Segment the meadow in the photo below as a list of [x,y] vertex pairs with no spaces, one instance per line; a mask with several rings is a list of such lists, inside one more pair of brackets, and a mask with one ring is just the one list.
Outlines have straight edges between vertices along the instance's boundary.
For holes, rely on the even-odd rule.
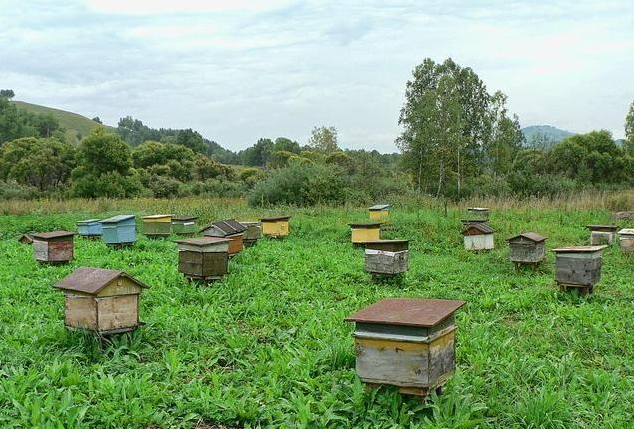
[[[391,227],[382,232],[383,238],[410,238],[410,268],[404,279],[375,283],[363,269],[363,250],[351,246],[348,222],[367,220],[365,207],[253,209],[240,200],[187,199],[181,200],[110,200],[55,202],[6,202],[0,210],[0,428],[256,428],[260,427],[319,428],[631,428],[634,409],[634,320],[632,316],[634,263],[613,246],[603,253],[603,278],[589,298],[558,292],[553,279],[554,255],[550,251],[541,268],[516,270],[508,259],[507,237],[529,229],[548,236],[547,248],[590,242],[586,224],[614,222],[599,200],[588,205],[567,201],[559,204],[483,201],[493,208],[490,222],[495,231],[496,249],[486,253],[469,253],[462,248],[461,223],[465,206],[445,206],[426,200],[395,203]],[[77,220],[123,213],[149,214],[158,212],[199,215],[199,223],[229,217],[247,220],[266,215],[291,214],[291,235],[285,240],[263,239],[230,261],[230,274],[207,288],[187,283],[177,269],[177,246],[169,240],[150,240],[140,235],[134,248],[113,250],[96,241],[75,238],[75,262],[61,266],[39,266],[33,259],[31,247],[15,240],[23,232],[74,228]],[[384,297],[422,297],[466,300],[467,304],[457,315],[457,369],[440,396],[433,395],[426,401],[400,395],[392,388],[369,390],[356,378],[352,326],[342,321],[347,315]],[[141,320],[147,324],[133,333],[101,342],[89,334],[67,331],[63,324],[63,295],[51,286],[79,266],[122,269],[150,286],[141,296]]]

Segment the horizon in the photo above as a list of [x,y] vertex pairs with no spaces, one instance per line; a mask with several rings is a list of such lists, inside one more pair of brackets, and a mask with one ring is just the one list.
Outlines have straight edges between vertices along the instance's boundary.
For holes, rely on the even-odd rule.
[[276,0],[264,2],[183,0],[176,7],[165,1],[126,2],[93,0],[60,7],[37,1],[15,4],[3,1],[4,14],[0,18],[0,55],[13,60],[0,66],[0,82],[16,92],[16,100],[73,112],[90,118],[98,115],[105,124],[115,126],[119,119],[128,115],[153,128],[191,128],[235,153],[254,144],[259,138],[285,136],[305,145],[313,126],[336,126],[343,149],[365,149],[388,153],[398,152],[393,141],[399,135],[398,115],[404,99],[405,85],[414,67],[428,57],[440,62],[450,56],[462,66],[471,68],[484,80],[490,92],[500,90],[509,96],[509,111],[519,116],[521,127],[549,125],[578,134],[605,128],[618,140],[624,137],[624,120],[634,94],[627,70],[634,69],[634,30],[624,0],[579,5],[565,0],[546,5],[488,2],[492,7],[461,2],[420,4],[406,1],[381,8],[380,3],[334,3]]

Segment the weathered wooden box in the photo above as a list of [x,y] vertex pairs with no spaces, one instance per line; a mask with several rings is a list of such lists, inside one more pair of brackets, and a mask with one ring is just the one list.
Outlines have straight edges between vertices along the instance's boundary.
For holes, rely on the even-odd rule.
[[54,286],[63,291],[65,298],[65,325],[70,328],[82,329],[93,331],[101,335],[107,335],[131,331],[139,327],[139,297],[141,290],[147,286],[122,271],[96,268],[81,267],[76,270]]
[[634,252],[634,229],[622,229],[618,231],[619,237],[619,242],[620,250],[624,253],[630,254]]
[[464,305],[463,301],[397,298],[382,300],[346,318],[347,322],[355,322],[354,336],[357,374],[363,382],[373,385],[396,385],[401,393],[425,396],[432,390],[440,388],[455,370],[455,311]]
[[215,280],[219,279],[228,272],[229,251],[230,239],[215,237],[203,237],[201,238],[196,238],[177,240],[179,260],[178,270],[182,273],[189,279]]
[[369,207],[368,211],[369,213],[369,217],[372,221],[381,222],[386,223],[384,222],[389,222],[390,218],[390,205],[386,204],[380,204]]
[[470,219],[472,219],[476,221],[488,221],[490,213],[490,209],[489,208],[481,207],[471,207],[467,209]]
[[289,235],[290,227],[289,223],[291,216],[278,216],[276,217],[267,217],[261,219],[262,233],[264,236],[272,238],[283,238]]
[[197,217],[193,216],[180,216],[172,218],[172,230],[174,234],[181,235],[192,235],[197,232],[197,228],[196,223]]
[[510,260],[516,264],[537,264],[543,261],[545,254],[545,245],[546,237],[545,237],[533,232],[524,232],[508,239]]
[[471,251],[490,250],[494,248],[494,231],[487,223],[470,223],[463,229],[463,236],[464,248]]
[[618,227],[613,225],[587,225],[587,227],[590,231],[590,245],[602,245],[606,244],[609,245],[613,243]]
[[79,236],[86,238],[99,238],[102,234],[102,222],[98,219],[90,219],[88,220],[83,220],[76,223]]
[[244,247],[243,236],[247,228],[232,218],[227,220],[212,223],[202,228],[201,231],[206,236],[224,238],[230,239],[229,248],[229,256],[232,256],[242,251]]
[[144,216],[142,223],[142,230],[143,234],[150,238],[163,238],[167,237],[171,234],[172,214],[158,214],[156,215]]
[[383,275],[390,276],[399,274],[408,270],[408,240],[378,240],[365,242],[365,270],[375,275]]
[[602,264],[602,250],[607,247],[605,244],[598,246],[575,246],[558,248],[553,250],[556,254],[556,270],[555,277],[558,284],[563,291],[572,288],[578,288],[581,294],[592,292],[594,285],[600,281]]
[[67,231],[54,231],[52,232],[37,233],[32,235],[33,254],[36,261],[40,263],[44,263],[57,264],[70,262],[74,256],[74,237],[75,233]]
[[375,241],[380,240],[380,232],[381,222],[364,222],[362,223],[350,223],[349,225],[351,229],[351,240],[353,244],[357,245],[361,245],[370,241]]
[[136,223],[134,215],[118,215],[116,216],[102,220],[102,240],[105,244],[116,247],[123,246],[128,246],[134,244],[136,240]]
[[262,225],[260,221],[239,221],[246,229],[243,238],[244,246],[247,247],[253,246],[261,237],[262,233]]

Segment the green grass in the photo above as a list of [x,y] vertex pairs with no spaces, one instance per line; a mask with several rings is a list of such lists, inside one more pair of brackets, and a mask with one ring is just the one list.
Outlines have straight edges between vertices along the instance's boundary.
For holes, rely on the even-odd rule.
[[[630,428],[634,407],[634,320],[632,316],[634,263],[622,256],[616,246],[605,251],[603,278],[589,299],[559,293],[554,285],[552,253],[539,271],[513,271],[504,238],[528,229],[549,236],[548,247],[589,242],[585,224],[610,222],[608,211],[516,208],[492,212],[497,250],[478,254],[463,251],[459,210],[450,210],[448,216],[430,206],[419,209],[396,206],[392,214],[394,230],[385,231],[384,238],[411,238],[409,271],[403,281],[374,284],[363,270],[363,250],[351,247],[347,222],[366,219],[365,208],[292,209],[291,234],[286,240],[262,240],[230,261],[230,274],[209,288],[187,284],[177,270],[177,251],[173,242],[141,238],[132,249],[112,250],[95,241],[76,239],[76,261],[66,266],[38,266],[33,260],[31,247],[14,240],[21,232],[59,228],[72,229],[78,219],[114,214],[110,210],[94,213],[80,211],[0,216],[0,398],[0,427],[82,428],[127,427],[187,428],[215,424],[240,427],[432,428]],[[395,296],[461,299],[469,303],[457,315],[457,370],[441,396],[432,396],[426,403],[400,395],[392,388],[367,391],[355,376],[352,326],[342,321],[347,315],[382,298]],[[123,269],[152,287],[142,295],[141,319],[148,324],[135,332],[101,345],[92,336],[68,331],[63,326],[63,296],[51,286],[80,265]],[[259,211],[237,204],[189,200],[179,212],[201,214],[200,223],[229,215],[244,219],[287,210]]]
[[[60,125],[66,129],[66,138],[68,142],[76,144],[84,137],[88,135],[90,131],[100,125],[88,118],[79,114],[44,106],[29,103],[21,101],[12,101],[18,108],[23,109],[36,114],[50,114],[59,121]],[[106,126],[107,129],[113,130],[113,128]]]

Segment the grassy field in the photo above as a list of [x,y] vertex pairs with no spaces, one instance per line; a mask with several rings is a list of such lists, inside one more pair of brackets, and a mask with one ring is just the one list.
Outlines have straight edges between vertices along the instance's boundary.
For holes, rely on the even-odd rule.
[[[505,204],[494,209],[491,222],[496,231],[496,250],[478,255],[463,251],[459,208],[444,209],[433,204],[396,205],[392,213],[393,229],[383,232],[383,238],[410,238],[410,270],[402,282],[373,283],[363,269],[363,250],[351,247],[347,222],[367,219],[363,207],[260,210],[247,208],[242,201],[192,200],[175,201],[126,201],[10,203],[0,219],[0,427],[79,428],[149,428],[278,427],[301,428],[629,428],[634,414],[634,285],[634,262],[623,257],[616,246],[605,251],[603,277],[590,298],[558,293],[553,281],[554,256],[550,253],[540,270],[513,271],[504,239],[520,231],[533,230],[549,237],[547,247],[589,243],[585,224],[611,222],[611,214],[605,209],[579,209],[570,203],[557,208],[540,205]],[[249,218],[272,213],[292,213],[290,238],[280,241],[264,239],[230,261],[230,274],[209,288],[187,284],[177,270],[177,250],[171,240],[150,241],[142,236],[132,249],[110,250],[100,242],[76,239],[76,260],[68,266],[38,266],[33,260],[31,247],[15,241],[21,233],[35,230],[74,229],[78,219],[124,212],[146,214],[157,210],[201,215],[201,222],[224,217]],[[383,297],[457,298],[469,302],[457,315],[457,370],[441,396],[433,396],[426,402],[398,395],[394,389],[366,390],[355,375],[352,326],[342,321],[346,315]],[[63,296],[51,286],[80,265],[122,269],[151,286],[142,296],[141,329],[102,345],[90,335],[66,331],[63,325]]]

